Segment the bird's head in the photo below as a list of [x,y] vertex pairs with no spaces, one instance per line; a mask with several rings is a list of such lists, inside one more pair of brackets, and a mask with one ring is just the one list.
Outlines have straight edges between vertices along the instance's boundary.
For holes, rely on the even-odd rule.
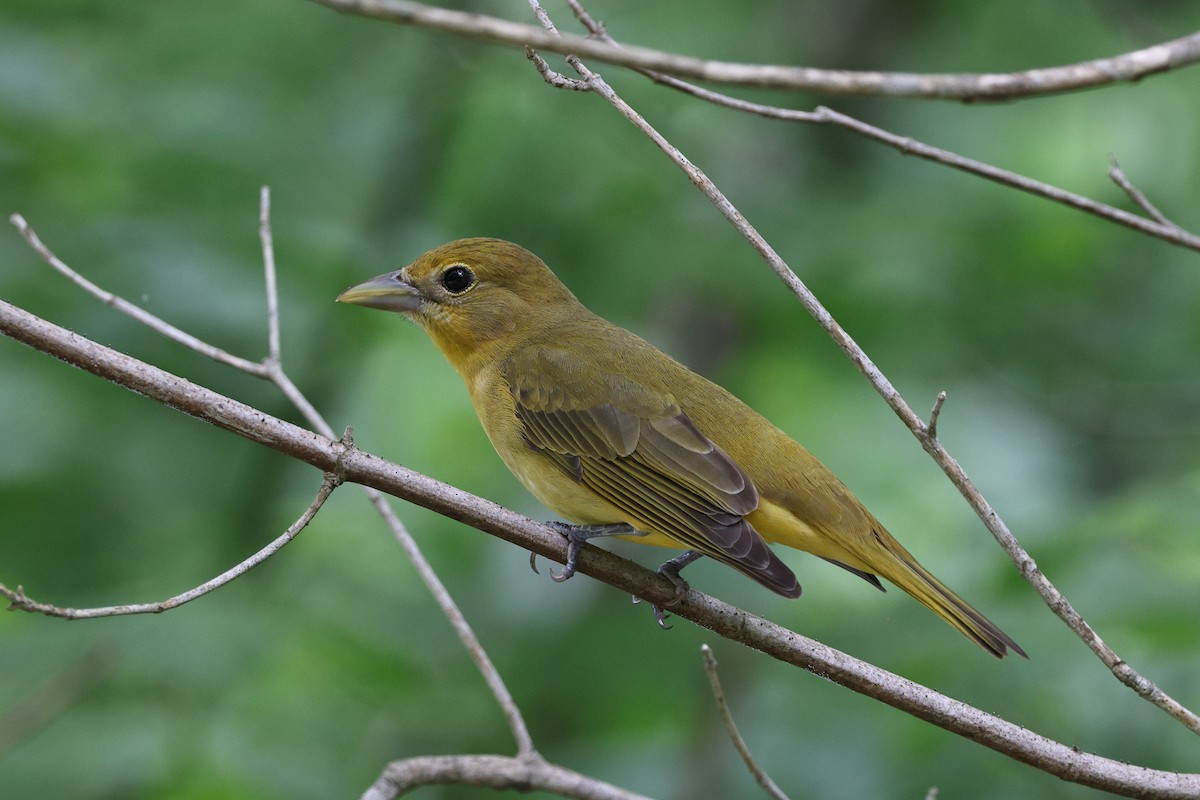
[[536,255],[513,243],[493,238],[472,238],[453,241],[430,250],[400,270],[386,273],[347,289],[336,299],[341,302],[396,312],[419,324],[456,367],[463,369],[464,361],[480,350],[513,338],[512,334],[552,319],[558,314],[582,308],[574,296]]

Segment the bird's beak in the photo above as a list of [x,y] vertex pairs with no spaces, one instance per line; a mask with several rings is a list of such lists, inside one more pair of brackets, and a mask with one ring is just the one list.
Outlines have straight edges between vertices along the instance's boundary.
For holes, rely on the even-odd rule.
[[378,276],[345,290],[335,299],[340,302],[389,311],[402,312],[419,310],[421,297],[416,287],[405,281],[401,272],[397,271]]

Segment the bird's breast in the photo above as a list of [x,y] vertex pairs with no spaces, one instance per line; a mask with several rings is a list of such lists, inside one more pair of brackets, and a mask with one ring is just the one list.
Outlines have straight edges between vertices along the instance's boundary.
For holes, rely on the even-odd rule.
[[568,521],[581,524],[609,524],[627,521],[620,511],[568,475],[547,456],[529,445],[516,412],[516,404],[507,380],[496,370],[484,369],[468,379],[468,387],[482,426],[497,453],[514,476],[546,507]]

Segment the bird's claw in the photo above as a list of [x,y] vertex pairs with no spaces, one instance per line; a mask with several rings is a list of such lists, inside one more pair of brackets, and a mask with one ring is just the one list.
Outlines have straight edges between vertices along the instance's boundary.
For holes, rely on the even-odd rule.
[[[560,583],[568,579],[575,574],[576,568],[572,559],[577,559],[577,555],[571,555],[571,550],[574,546],[574,542],[569,547],[568,563],[561,573],[555,573],[552,568],[549,572],[551,579]],[[531,553],[529,561],[531,570],[536,574],[541,574],[536,562],[537,558],[537,553]]]
[[[671,614],[661,606],[652,602],[651,607],[657,623],[662,630],[670,630],[673,626],[665,622],[666,618]],[[632,604],[636,605],[641,603],[642,599],[634,594],[631,598]],[[677,600],[673,600],[665,605],[674,605]]]
[[656,621],[660,628],[665,631],[674,628],[671,624],[666,623],[665,618],[670,615],[660,605],[654,604],[652,608]]
[[[577,572],[578,560],[583,544],[589,539],[602,536],[621,535],[629,535],[635,533],[634,529],[626,524],[598,525],[574,525],[557,521],[552,521],[547,524],[567,539],[567,558],[563,570],[557,573],[550,569],[550,577],[556,582],[561,583],[572,577]],[[531,567],[536,573],[535,555],[531,554]]]
[[690,587],[687,581],[680,574],[681,569],[702,556],[698,551],[690,550],[664,563],[657,569],[658,573],[668,579],[672,584],[675,590],[675,594],[671,599],[660,604],[653,604],[652,609],[658,625],[664,630],[669,630],[672,626],[664,622],[669,613],[666,609],[674,607],[681,602]]
[[674,598],[663,604],[669,607],[678,604],[690,588],[688,582],[681,576],[680,571],[686,566],[702,556],[701,552],[690,550],[664,563],[658,567],[657,572],[671,582],[675,590]]
[[557,583],[565,582],[575,574],[577,568],[576,566],[578,545],[572,541],[568,548],[568,561],[561,572],[556,573],[551,569],[549,573],[552,580]]
[[666,572],[659,570],[660,574],[665,575],[672,583],[675,589],[675,593],[672,599],[664,603],[665,606],[672,607],[681,602],[684,596],[690,588],[688,582],[676,573]]
[[668,630],[674,627],[664,621],[671,614],[665,609],[673,607],[681,601],[690,587],[686,580],[681,577],[676,570],[659,568],[658,572],[668,578],[674,586],[675,593],[672,599],[661,604],[653,604],[652,608],[656,621],[661,629]]
[[[560,583],[567,580],[574,575],[577,570],[576,564],[578,557],[579,543],[571,539],[568,545],[568,556],[567,563],[564,568],[560,573],[555,573],[552,568],[549,573],[552,580]],[[529,561],[530,567],[535,574],[541,574],[536,562],[537,554],[531,552]]]

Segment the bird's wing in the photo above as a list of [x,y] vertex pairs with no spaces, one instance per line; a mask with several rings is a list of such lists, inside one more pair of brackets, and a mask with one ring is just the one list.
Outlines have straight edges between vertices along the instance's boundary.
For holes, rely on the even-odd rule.
[[506,371],[526,445],[545,456],[570,477],[625,513],[638,529],[666,535],[680,544],[729,564],[773,590],[787,596],[798,596],[800,589],[793,573],[771,550],[744,517],[758,507],[758,491],[742,469],[696,427],[672,397],[617,375],[597,375],[594,367],[588,371],[577,357],[562,350],[542,349],[524,355]]

